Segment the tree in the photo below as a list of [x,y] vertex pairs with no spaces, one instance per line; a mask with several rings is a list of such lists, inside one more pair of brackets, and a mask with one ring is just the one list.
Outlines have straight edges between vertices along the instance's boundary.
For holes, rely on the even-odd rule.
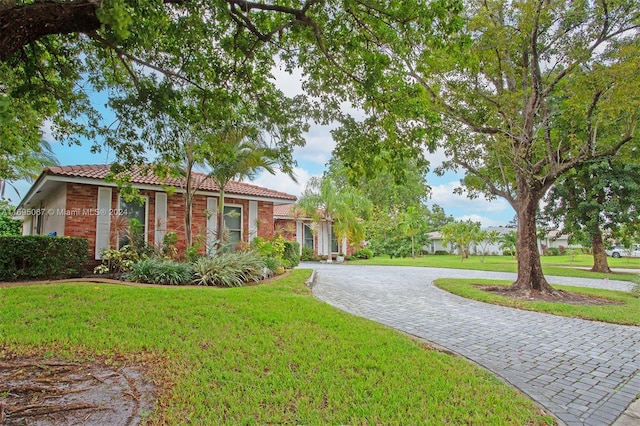
[[277,164],[278,156],[277,151],[269,148],[260,141],[258,129],[243,128],[230,125],[206,135],[208,148],[204,154],[205,163],[211,169],[208,175],[219,187],[219,193],[217,217],[217,225],[218,239],[217,248],[223,247],[225,243],[225,223],[224,219],[225,195],[225,189],[231,180],[240,180],[244,178],[253,178],[259,170],[265,170],[272,174],[276,173],[273,167]]
[[545,217],[562,227],[564,233],[570,233],[572,237],[584,235],[592,249],[593,255],[593,264],[592,271],[606,273],[610,272],[605,251],[607,245],[606,234],[610,239],[617,234],[621,225],[637,222],[640,214],[640,166],[634,163],[632,159],[621,159],[611,158],[586,163],[571,172],[557,182],[547,194],[545,207],[543,211]]
[[430,209],[427,216],[427,231],[431,232],[440,230],[443,226],[447,224],[456,221],[452,215],[446,215],[445,211],[442,207],[437,204],[433,204]]
[[467,9],[468,27],[462,32],[458,46],[434,40],[433,33],[416,18],[402,25],[366,22],[361,24],[377,37],[371,42],[379,48],[371,55],[377,63],[367,86],[354,89],[371,115],[401,117],[408,126],[435,125],[434,114],[444,135],[440,142],[449,158],[437,171],[465,170],[464,188],[469,196],[501,197],[507,200],[516,212],[518,225],[517,240],[518,275],[512,286],[512,291],[555,293],[544,277],[537,249],[536,216],[540,200],[557,179],[582,163],[615,155],[624,145],[637,144],[638,104],[640,97],[640,57],[638,49],[640,6],[637,0],[623,0],[614,4],[597,2],[551,2],[528,0],[523,2],[470,1]]
[[426,222],[424,211],[414,206],[410,206],[400,214],[398,229],[406,236],[411,238],[411,254],[412,258],[415,257],[415,253],[414,244],[416,235],[425,234]]
[[[0,145],[0,152],[5,151],[0,157],[0,162],[3,170],[0,174],[0,199],[5,198],[6,190],[8,186],[13,187],[17,194],[18,192],[11,182],[16,180],[23,179],[30,181],[35,180],[40,174],[43,168],[59,164],[50,145],[46,140],[42,139],[38,145],[31,147],[24,146],[13,152],[10,147],[10,143],[5,144],[3,149]],[[4,128],[0,122],[0,129]]]
[[366,218],[371,210],[371,205],[368,199],[355,189],[348,187],[338,187],[331,178],[312,177],[307,183],[303,193],[296,203],[298,208],[313,219],[317,223],[324,219],[328,222],[339,241],[347,238],[352,245],[360,244],[364,239],[364,229],[362,218]]
[[485,262],[484,261],[484,257],[488,254],[487,249],[489,245],[498,242],[500,238],[500,233],[496,231],[492,231],[482,230],[478,235],[478,241],[476,242],[478,247],[480,247],[481,263]]
[[443,243],[445,245],[452,243],[457,246],[462,261],[469,256],[471,245],[479,242],[484,236],[481,231],[481,222],[474,222],[470,219],[465,221],[456,221],[448,224],[442,227],[441,231]]
[[500,249],[504,250],[509,252],[511,256],[516,256],[517,252],[516,250],[517,244],[517,232],[513,231],[501,235],[500,243],[501,241]]

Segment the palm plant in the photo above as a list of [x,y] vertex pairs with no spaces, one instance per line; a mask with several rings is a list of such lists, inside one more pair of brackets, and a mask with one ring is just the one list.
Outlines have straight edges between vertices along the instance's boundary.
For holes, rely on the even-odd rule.
[[230,181],[248,178],[252,180],[261,169],[275,175],[275,167],[279,162],[280,153],[276,150],[268,147],[262,142],[257,131],[253,128],[228,126],[208,135],[208,148],[204,155],[204,163],[212,169],[208,175],[218,186],[220,195],[218,200],[217,217],[217,226],[218,234],[217,249],[225,244],[224,220],[225,190]]
[[415,237],[426,230],[426,216],[420,209],[415,206],[409,206],[400,216],[400,221],[398,225],[399,230],[406,236],[411,238],[411,254],[412,258],[415,257]]
[[22,179],[32,182],[38,177],[43,168],[57,165],[58,163],[50,143],[42,138],[39,146],[34,147],[32,151],[25,151],[16,156],[12,155],[8,155],[8,159],[4,159],[4,155],[0,155],[0,161],[7,160],[11,167],[6,172],[0,175],[0,199],[4,199],[8,187],[13,188],[17,195],[20,196],[18,190],[11,182]]
[[359,192],[351,187],[345,187],[339,188],[334,181],[329,178],[314,177],[309,180],[303,193],[297,203],[297,207],[303,211],[317,223],[325,218],[340,242],[346,238],[353,243],[361,243],[364,239],[364,229],[361,218],[368,215],[371,208],[371,202]]

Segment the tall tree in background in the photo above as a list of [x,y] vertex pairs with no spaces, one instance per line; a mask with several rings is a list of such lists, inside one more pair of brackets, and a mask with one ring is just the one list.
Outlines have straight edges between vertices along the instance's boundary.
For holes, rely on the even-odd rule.
[[606,252],[606,238],[613,239],[622,225],[639,222],[640,216],[640,165],[634,163],[632,159],[604,159],[584,164],[562,178],[553,186],[547,195],[544,210],[544,217],[554,221],[557,225],[561,226],[564,232],[576,236],[584,235],[593,251],[593,266],[591,270],[595,272],[610,272]]

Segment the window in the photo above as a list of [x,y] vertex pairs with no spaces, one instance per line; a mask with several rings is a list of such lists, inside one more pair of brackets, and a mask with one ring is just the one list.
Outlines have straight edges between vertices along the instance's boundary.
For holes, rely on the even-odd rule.
[[304,238],[304,247],[307,248],[314,249],[314,237],[313,232],[310,226],[305,224],[303,228]]
[[331,230],[331,252],[334,253],[338,253],[340,252],[338,240],[336,235],[334,231],[334,227],[332,225]]
[[232,246],[242,241],[242,206],[228,206],[224,205],[224,218],[225,230],[227,233],[226,242]]
[[125,218],[127,231],[123,232],[122,238],[119,231],[118,233],[119,239],[118,248],[130,243],[131,228],[130,225],[132,219],[135,219],[142,225],[140,237],[142,241],[137,241],[138,244],[147,241],[147,205],[148,198],[144,197],[142,204],[135,200],[128,202],[121,197],[119,201],[119,212],[120,216]]

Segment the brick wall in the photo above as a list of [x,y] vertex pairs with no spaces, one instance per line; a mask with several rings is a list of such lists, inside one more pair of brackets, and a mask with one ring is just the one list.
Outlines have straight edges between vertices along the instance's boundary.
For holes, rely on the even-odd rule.
[[[65,216],[65,235],[88,238],[91,253],[95,253],[97,218],[95,214],[82,214],[85,211],[97,209],[98,186],[78,183],[67,183],[66,209],[71,210],[78,210],[80,214]],[[184,253],[186,249],[186,242],[184,218],[186,210],[183,193],[175,193],[167,196],[167,209],[166,232],[175,232],[178,236],[177,248],[179,253]],[[207,227],[207,195],[198,195],[193,199],[192,210],[192,234],[194,243],[201,240],[199,251],[203,254],[206,249]],[[269,239],[273,234],[274,225],[273,210],[273,202],[258,201],[258,236]],[[155,210],[156,206],[155,191],[143,190],[139,194],[148,197],[147,210],[147,242],[152,245],[160,245],[163,241],[155,241]],[[111,222],[110,243],[111,247],[117,247],[119,236],[123,235],[124,230],[128,228],[128,219],[121,216],[111,216]],[[242,206],[243,214],[243,238],[247,242],[249,234],[249,201],[225,196],[225,205],[231,205]],[[119,193],[117,188],[112,188],[111,208],[116,211],[119,207]]]

